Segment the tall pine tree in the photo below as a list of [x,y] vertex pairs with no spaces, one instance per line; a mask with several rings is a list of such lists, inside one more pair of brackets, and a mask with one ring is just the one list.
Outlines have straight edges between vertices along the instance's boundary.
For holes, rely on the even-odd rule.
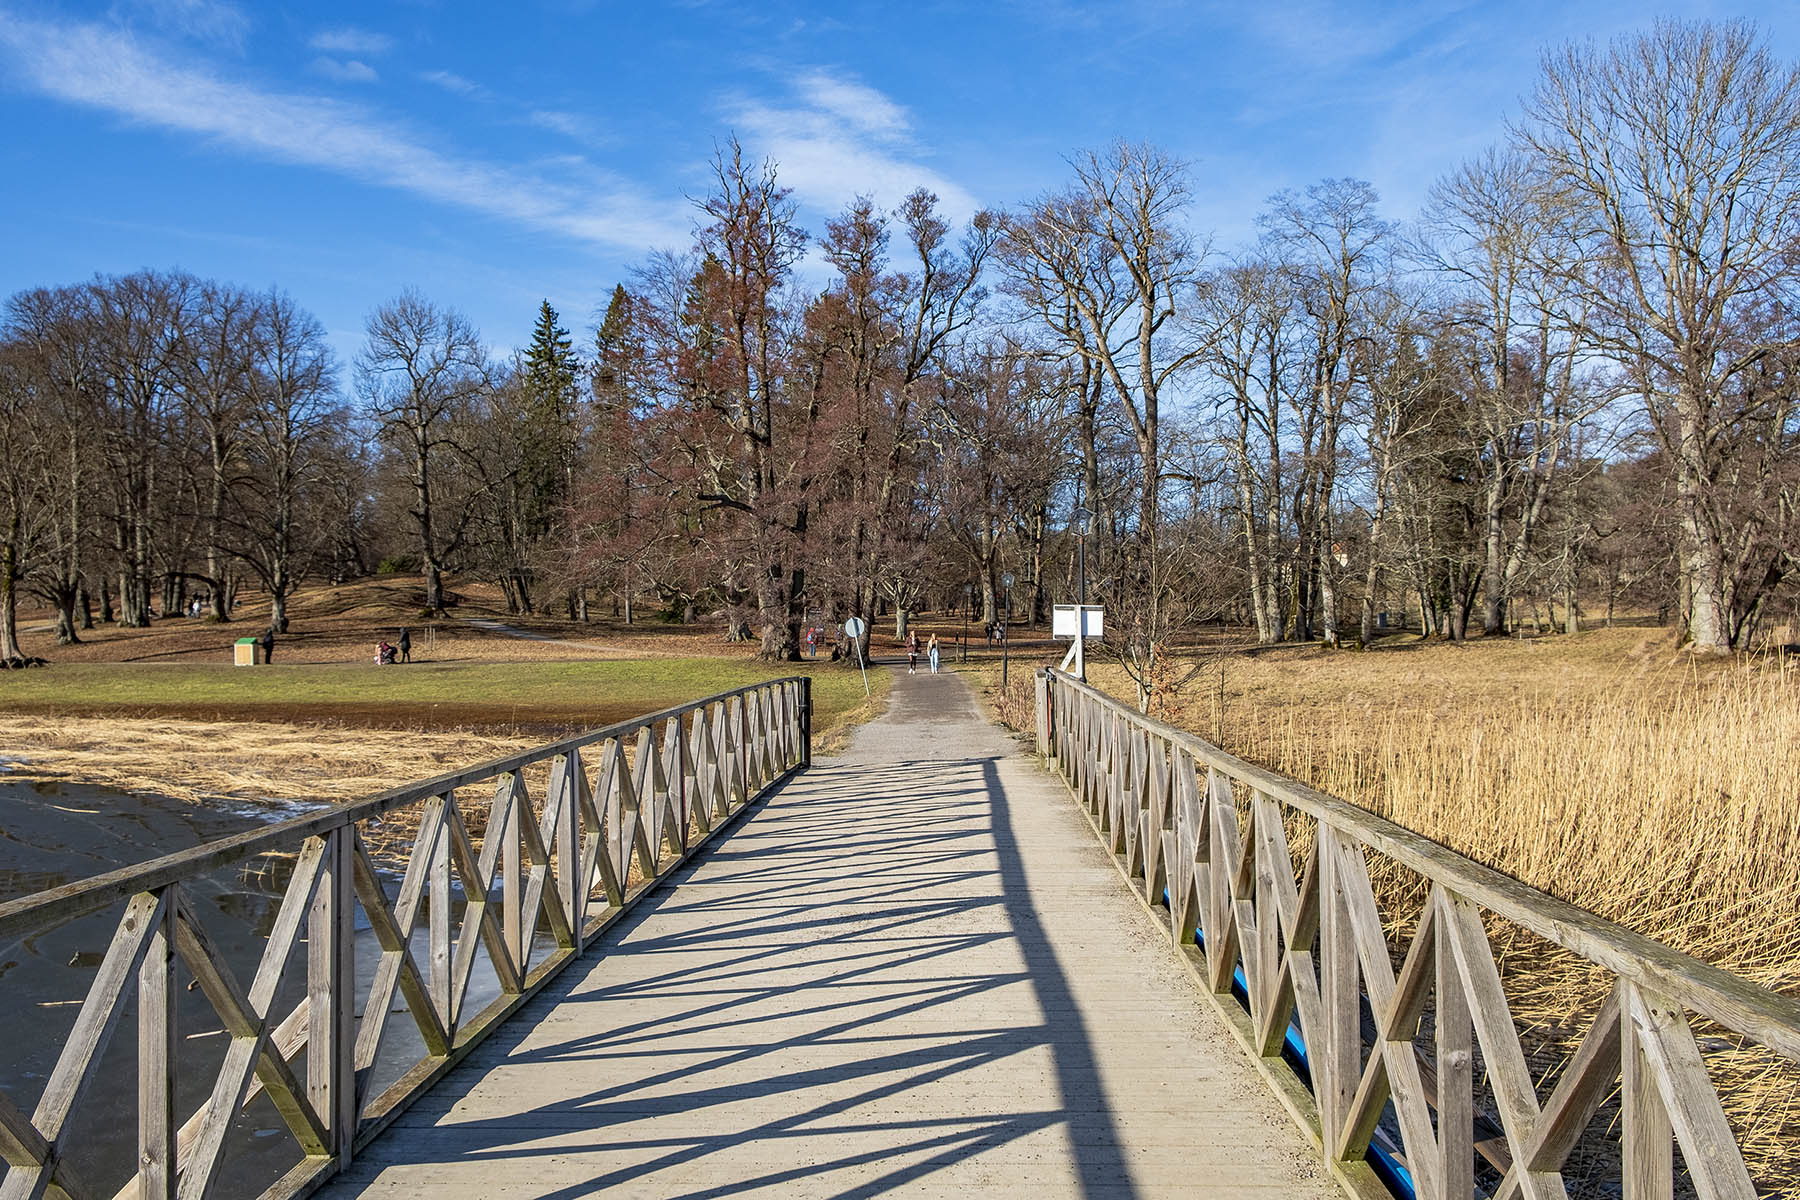
[[544,299],[524,363],[525,415],[520,484],[523,495],[522,516],[527,538],[540,541],[557,525],[572,493],[578,429],[577,417],[581,364],[574,353],[569,332],[559,325],[557,311]]

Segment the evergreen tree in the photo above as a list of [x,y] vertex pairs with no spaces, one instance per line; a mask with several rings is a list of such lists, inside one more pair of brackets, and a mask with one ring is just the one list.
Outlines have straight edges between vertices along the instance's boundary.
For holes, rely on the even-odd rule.
[[569,332],[558,324],[558,312],[546,300],[541,303],[539,316],[524,362],[525,416],[521,453],[522,516],[528,538],[544,537],[556,523],[571,495],[576,447],[581,364],[573,351]]

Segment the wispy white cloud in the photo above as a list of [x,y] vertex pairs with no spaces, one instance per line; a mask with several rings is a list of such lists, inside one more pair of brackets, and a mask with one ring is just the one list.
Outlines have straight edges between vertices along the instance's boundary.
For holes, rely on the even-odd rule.
[[376,82],[379,77],[374,69],[361,61],[353,59],[340,61],[324,55],[314,59],[310,65],[313,71],[325,77],[339,82],[358,83]]
[[141,17],[155,27],[175,35],[236,50],[241,49],[251,25],[248,15],[227,0],[120,0],[111,11],[115,18]]
[[432,70],[419,73],[418,79],[455,94],[477,98],[485,98],[490,94],[486,88],[464,77],[446,70]]
[[352,27],[342,27],[318,32],[309,39],[308,45],[313,49],[332,54],[376,56],[388,53],[395,41],[391,36]]
[[839,78],[820,70],[804,72],[795,82],[795,90],[814,107],[837,118],[852,128],[883,139],[900,139],[910,136],[911,122],[906,110],[877,90],[854,80]]
[[980,207],[973,196],[959,185],[920,162],[921,152],[911,136],[912,124],[907,110],[878,90],[853,79],[816,69],[803,72],[791,82],[791,98],[782,102],[737,97],[726,104],[727,114],[751,148],[777,162],[781,180],[805,203],[831,212],[862,194],[886,206],[894,205],[919,186],[934,192],[952,219],[966,219]]
[[633,251],[685,241],[689,229],[674,205],[654,202],[626,181],[592,168],[551,177],[540,172],[469,158],[436,148],[410,128],[375,116],[362,107],[319,96],[271,91],[223,77],[204,67],[170,60],[126,31],[109,25],[56,23],[22,18],[0,9],[0,68],[19,87],[146,125],[206,138],[215,146],[281,162],[309,166],[583,242]]
[[591,147],[615,145],[616,140],[599,122],[583,114],[560,110],[535,110],[529,113],[527,120],[531,125],[557,133],[569,139]]

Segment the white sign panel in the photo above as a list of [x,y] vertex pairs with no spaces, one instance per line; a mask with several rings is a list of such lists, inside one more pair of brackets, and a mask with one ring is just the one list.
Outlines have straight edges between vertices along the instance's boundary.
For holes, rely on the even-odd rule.
[[846,636],[853,639],[860,638],[867,627],[863,619],[856,617],[852,617],[845,621],[843,626]]
[[1053,637],[1075,639],[1079,627],[1086,638],[1099,638],[1104,636],[1104,609],[1100,606],[1055,605],[1053,609]]

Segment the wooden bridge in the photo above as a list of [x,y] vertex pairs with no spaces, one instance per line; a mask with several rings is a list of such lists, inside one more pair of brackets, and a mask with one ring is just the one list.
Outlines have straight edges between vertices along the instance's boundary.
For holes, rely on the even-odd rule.
[[[38,1069],[0,1076],[0,1198],[252,1195],[635,1196],[954,1194],[1563,1197],[1571,1155],[1611,1154],[1617,1195],[1751,1197],[1757,1193],[1689,1020],[1693,1013],[1792,1071],[1800,1057],[1800,1008],[1542,895],[1359,811],[1141,717],[1065,676],[1040,677],[1038,759],[982,719],[957,675],[901,677],[890,710],[838,758],[812,762],[807,679],[758,685],[1,906],[0,943],[53,948],[82,928],[112,939]],[[1488,933],[1500,921],[1533,931],[1612,984],[1586,1036],[1548,1075],[1510,1009]],[[241,950],[222,934],[213,882],[248,867],[287,878]],[[1417,886],[1413,921],[1384,923],[1376,883],[1399,869]]]

